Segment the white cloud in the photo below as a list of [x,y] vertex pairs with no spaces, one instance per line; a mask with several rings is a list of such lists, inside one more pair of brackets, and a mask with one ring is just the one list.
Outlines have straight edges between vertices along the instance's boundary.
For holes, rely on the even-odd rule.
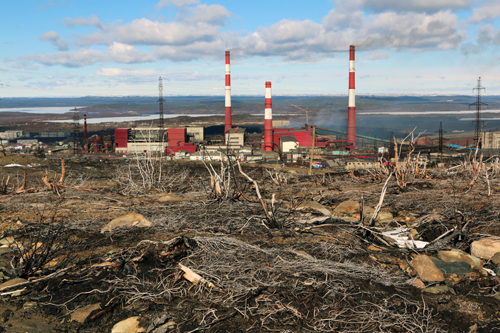
[[111,60],[121,63],[136,63],[149,62],[154,60],[154,57],[148,52],[141,50],[136,49],[134,46],[114,42],[108,49],[107,52]]
[[500,3],[491,2],[481,7],[474,8],[469,22],[473,23],[492,22],[500,17]]
[[77,40],[76,44],[80,46],[87,46],[105,44],[109,44],[110,40],[109,36],[103,32],[99,31],[94,33],[85,35],[75,35],[77,36]]
[[370,54],[365,57],[368,60],[380,60],[387,59],[391,57],[391,54],[386,52],[375,52]]
[[91,26],[95,27],[99,29],[103,29],[104,28],[99,19],[96,15],[92,15],[87,18],[79,17],[74,19],[72,18],[67,17],[63,18],[65,25],[66,28],[70,27],[79,26]]
[[157,75],[157,72],[153,70],[138,70],[132,69],[110,68],[101,68],[97,71],[97,75],[108,77],[127,76],[144,76]]
[[106,61],[108,57],[104,52],[94,50],[86,49],[81,49],[75,52],[60,52],[55,54],[47,55],[33,55],[23,56],[18,59],[21,60],[30,60],[38,62],[48,66],[57,65],[61,65],[67,67],[82,67],[94,64],[94,63]]
[[120,42],[130,44],[144,44],[157,45],[166,44],[181,45],[191,43],[200,40],[208,40],[213,38],[217,33],[218,27],[204,22],[193,23],[173,22],[163,22],[153,21],[144,18],[137,19],[128,24],[115,27],[109,32],[111,36]]
[[54,45],[58,48],[59,51],[64,51],[68,50],[68,44],[66,40],[59,36],[59,34],[55,31],[49,31],[42,34],[39,39],[42,41],[47,41]]
[[455,10],[468,8],[474,0],[362,0],[362,6],[376,12],[393,11],[406,11],[429,12],[437,12],[443,10]]
[[48,79],[53,79],[54,77],[55,76],[51,74],[47,74],[44,76]]
[[212,5],[208,6],[204,4],[201,4],[190,9],[190,11],[180,11],[177,17],[180,21],[191,23],[203,22],[213,24],[219,26],[224,25],[226,20],[230,17],[230,12],[224,7],[220,5]]
[[199,0],[160,0],[158,4],[156,6],[158,10],[163,8],[169,5],[178,6],[176,7],[181,7],[199,3]]

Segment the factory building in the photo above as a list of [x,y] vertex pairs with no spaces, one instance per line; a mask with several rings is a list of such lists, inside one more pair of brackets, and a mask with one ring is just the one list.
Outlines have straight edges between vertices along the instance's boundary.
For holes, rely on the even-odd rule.
[[165,129],[166,135],[161,139],[161,129],[158,127],[138,127],[136,128],[123,128],[115,129],[115,151],[118,153],[144,153],[173,154],[179,151],[195,152],[198,147],[194,144],[204,140],[204,127],[191,127],[169,128]]
[[482,137],[481,144],[483,149],[496,149],[500,148],[500,132],[484,132],[482,133]]
[[232,128],[227,131],[225,135],[226,142],[226,146],[230,148],[240,148],[244,146],[245,140],[246,130],[247,129],[239,127],[235,127],[237,128]]

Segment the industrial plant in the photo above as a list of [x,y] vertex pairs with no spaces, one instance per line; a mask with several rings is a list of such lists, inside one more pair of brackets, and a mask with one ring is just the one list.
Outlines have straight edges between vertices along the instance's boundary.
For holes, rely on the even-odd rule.
[[[475,137],[444,138],[441,124],[438,136],[410,136],[396,139],[393,135],[388,139],[359,134],[356,124],[355,63],[355,46],[351,45],[349,49],[349,71],[347,109],[347,128],[343,131],[310,124],[307,117],[304,126],[291,128],[288,121],[273,120],[273,107],[271,81],[266,81],[263,91],[264,123],[263,133],[248,133],[244,125],[233,125],[233,119],[231,101],[231,74],[230,51],[225,51],[225,95],[224,126],[220,133],[207,135],[204,125],[191,125],[170,127],[164,122],[163,80],[159,76],[158,89],[158,100],[159,116],[155,126],[115,128],[113,132],[103,135],[95,134],[88,136],[87,116],[83,114],[83,144],[82,142],[79,109],[73,109],[73,126],[71,132],[52,132],[24,133],[20,131],[7,131],[0,134],[3,144],[17,140],[17,145],[10,149],[40,152],[43,150],[41,142],[50,137],[52,142],[61,142],[58,147],[47,149],[46,153],[54,154],[60,151],[70,150],[75,154],[114,154],[127,155],[148,154],[169,159],[212,160],[224,160],[232,158],[251,163],[271,163],[320,168],[333,168],[340,171],[358,168],[377,168],[381,162],[389,162],[394,155],[393,145],[400,143],[403,150],[414,149],[421,154],[421,161],[437,163],[460,156],[460,152],[477,146],[488,150],[489,154],[493,154],[500,145],[497,139],[500,134],[491,132],[483,133],[480,111],[487,105],[480,100],[483,89],[480,77],[474,90],[478,95],[476,102],[470,105],[477,109],[475,123]],[[288,103],[298,109],[309,112],[298,106]],[[70,135],[71,141],[62,142]]]

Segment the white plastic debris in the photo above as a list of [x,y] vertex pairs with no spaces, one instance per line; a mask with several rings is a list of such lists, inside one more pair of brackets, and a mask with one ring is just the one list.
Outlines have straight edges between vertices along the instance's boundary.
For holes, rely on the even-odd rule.
[[383,232],[382,231],[382,235],[394,239],[397,243],[400,248],[423,248],[429,243],[427,242],[410,239],[409,240],[408,234],[409,236],[409,229],[405,228],[397,228],[394,230]]

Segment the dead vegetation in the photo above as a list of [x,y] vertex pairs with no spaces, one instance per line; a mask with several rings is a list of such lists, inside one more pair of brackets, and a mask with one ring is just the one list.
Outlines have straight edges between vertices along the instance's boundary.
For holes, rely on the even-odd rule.
[[[0,261],[6,275],[28,278],[25,284],[3,287],[0,292],[4,306],[36,302],[41,312],[52,321],[47,331],[109,332],[113,324],[136,315],[151,332],[262,332],[269,331],[292,332],[462,332],[476,326],[477,332],[488,332],[498,325],[500,300],[494,298],[500,281],[497,277],[472,274],[453,285],[456,295],[425,293],[412,285],[416,277],[409,262],[415,253],[429,253],[454,247],[467,250],[471,242],[486,234],[500,235],[500,211],[496,208],[499,197],[493,189],[489,195],[477,184],[464,192],[474,175],[465,171],[449,175],[438,170],[421,169],[417,160],[404,157],[378,182],[372,182],[373,173],[357,173],[354,179],[342,174],[307,175],[225,162],[212,164],[173,162],[162,166],[161,178],[144,178],[136,162],[110,161],[108,165],[93,164],[93,172],[103,179],[113,179],[115,170],[123,170],[114,185],[106,188],[90,187],[88,181],[78,186],[65,186],[68,165],[58,161],[59,170],[46,180],[52,187],[35,185],[38,175],[28,173],[25,187],[38,190],[11,195],[13,187],[8,184],[6,196],[1,202],[3,241],[13,237],[10,247],[14,252],[2,253],[0,259],[8,257],[10,262]],[[155,225],[147,228],[122,227],[105,234],[98,231],[113,218],[131,212],[142,214]],[[415,239],[430,242],[427,248],[403,248],[382,233],[397,226],[416,229]],[[362,208],[353,213],[328,215],[304,203],[313,202],[331,211],[345,201],[358,202]],[[55,195],[62,197],[50,208],[22,216],[28,203],[41,205]],[[498,187],[494,160],[478,179],[487,175],[491,189]],[[71,321],[88,306],[93,309],[80,321]],[[380,222],[379,216],[390,212],[394,217],[390,222]],[[470,314],[463,304],[478,304]],[[158,199],[165,194],[172,195],[172,201]],[[77,163],[71,165],[72,172],[79,172]],[[35,171],[45,174],[44,166]],[[65,257],[62,252],[78,255]]]

